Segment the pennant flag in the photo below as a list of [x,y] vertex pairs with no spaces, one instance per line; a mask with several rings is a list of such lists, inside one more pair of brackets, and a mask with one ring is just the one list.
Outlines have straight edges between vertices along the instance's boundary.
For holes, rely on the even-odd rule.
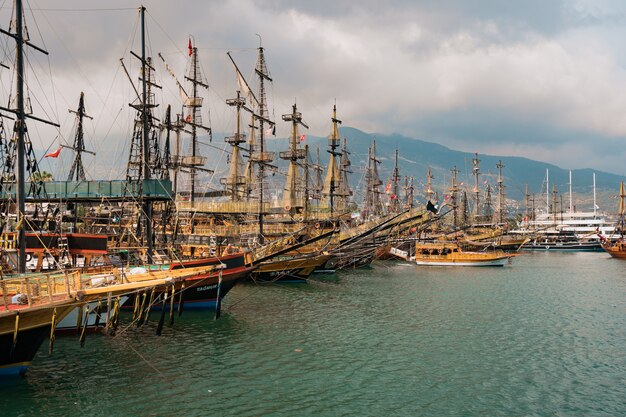
[[427,203],[426,209],[434,214],[437,214],[438,211],[435,205],[429,200]]
[[58,158],[58,157],[60,153],[62,148],[60,146],[58,149],[45,155],[44,157],[47,158],[49,157],[54,158]]
[[192,56],[193,52],[193,50],[191,38],[189,38],[188,45],[188,55],[191,56]]
[[303,133],[300,137],[300,142],[304,142],[306,138],[306,135],[304,134]]

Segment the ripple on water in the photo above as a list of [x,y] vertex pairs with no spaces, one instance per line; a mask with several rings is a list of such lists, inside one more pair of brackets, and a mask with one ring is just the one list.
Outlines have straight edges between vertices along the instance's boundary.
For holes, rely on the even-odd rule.
[[40,351],[29,375],[13,384],[0,386],[0,407],[5,415],[46,415],[53,416],[116,415],[351,416],[527,416],[617,416],[626,414],[626,282],[623,265],[600,254],[537,254],[519,256],[510,267],[479,269],[421,268],[404,263],[387,263],[303,285],[244,285],[235,287],[227,297],[222,318],[216,322],[211,313],[187,311],[158,337],[154,334],[156,317],[143,329],[129,328],[116,337],[90,336],[81,350],[75,337],[57,338],[54,357]]

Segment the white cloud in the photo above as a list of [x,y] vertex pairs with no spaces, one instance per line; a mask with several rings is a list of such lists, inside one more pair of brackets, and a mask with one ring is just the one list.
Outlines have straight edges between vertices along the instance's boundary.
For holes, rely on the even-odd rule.
[[[234,94],[235,80],[225,52],[232,49],[245,75],[252,75],[258,33],[262,35],[269,67],[275,82],[269,93],[277,120],[288,111],[295,98],[314,135],[326,135],[330,128],[330,111],[336,98],[343,124],[369,131],[394,132],[493,154],[498,149],[563,165],[566,159],[579,161],[580,167],[595,163],[596,167],[626,174],[623,162],[604,157],[607,149],[620,147],[626,136],[626,94],[625,60],[621,56],[626,36],[623,26],[626,7],[615,1],[590,2],[531,1],[504,6],[500,2],[482,1],[396,2],[390,5],[336,1],[331,8],[326,3],[258,2],[247,0],[235,2],[151,2],[149,12],[149,33],[154,55],[160,50],[180,73],[184,67],[187,34],[194,34],[211,89],[209,100],[214,130],[227,131],[233,128],[234,116],[222,101]],[[118,61],[129,47],[137,14],[134,10],[68,13],[35,11],[52,57],[50,63],[57,80],[55,112],[67,123],[65,107],[73,107],[81,90],[86,92],[89,111],[96,117],[94,137],[130,137],[132,113],[126,107],[132,92]],[[169,75],[161,73],[165,97],[177,103]],[[92,7],[76,0],[66,0],[53,7],[82,9]],[[115,1],[107,7],[128,7],[127,2]],[[279,134],[287,134],[288,127],[279,122]],[[560,152],[535,151],[560,148]],[[136,79],[136,64],[130,72]]]

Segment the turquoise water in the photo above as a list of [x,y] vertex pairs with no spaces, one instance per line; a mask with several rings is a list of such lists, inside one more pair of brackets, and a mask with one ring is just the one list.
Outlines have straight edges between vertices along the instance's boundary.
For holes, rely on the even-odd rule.
[[397,262],[376,263],[373,268],[321,277],[307,285],[245,285],[236,287],[227,297],[222,318],[216,322],[210,313],[186,311],[173,328],[165,328],[161,337],[155,336],[156,313],[148,326],[138,330],[133,327],[115,337],[89,336],[82,350],[76,337],[57,338],[54,356],[49,356],[44,345],[26,377],[0,384],[0,416],[152,416],[218,416],[626,416],[626,262],[612,259],[603,253],[539,253],[521,255],[505,268],[430,269]]

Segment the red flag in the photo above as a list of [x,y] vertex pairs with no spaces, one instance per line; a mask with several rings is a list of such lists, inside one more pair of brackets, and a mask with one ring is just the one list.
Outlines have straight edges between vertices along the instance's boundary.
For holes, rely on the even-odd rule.
[[58,149],[43,156],[46,158],[50,157],[55,158],[57,158],[58,157],[60,153],[62,148],[60,146]]
[[188,114],[185,119],[185,122],[190,123],[192,122],[192,114]]
[[306,135],[304,134],[303,133],[300,137],[300,142],[304,142],[306,138]]
[[387,185],[385,190],[388,195],[391,191],[391,189],[392,185],[390,180]]
[[189,38],[188,45],[188,55],[191,56],[192,56],[193,50],[191,38]]

